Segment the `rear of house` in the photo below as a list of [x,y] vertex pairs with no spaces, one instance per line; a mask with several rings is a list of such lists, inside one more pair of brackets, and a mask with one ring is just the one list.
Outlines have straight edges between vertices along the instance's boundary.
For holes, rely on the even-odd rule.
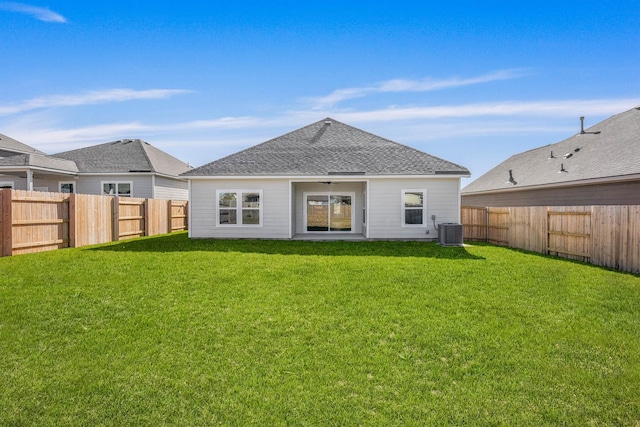
[[436,239],[438,223],[460,221],[460,179],[470,175],[466,168],[328,118],[183,174],[190,181],[190,238],[264,238],[273,239],[318,238],[421,239]]

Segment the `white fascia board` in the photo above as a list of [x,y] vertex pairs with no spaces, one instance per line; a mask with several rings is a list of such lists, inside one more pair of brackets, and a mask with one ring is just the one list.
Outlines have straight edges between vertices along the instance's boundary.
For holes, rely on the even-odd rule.
[[50,174],[54,174],[74,176],[78,176],[80,174],[76,172],[60,170],[34,166],[21,167],[17,166],[0,166],[0,172],[25,172],[29,170],[34,171],[45,172]]
[[156,176],[161,177],[183,181],[187,181],[187,177],[182,177],[173,175],[169,175],[155,172],[93,172],[89,173],[85,172],[81,172],[77,174],[80,176]]
[[307,176],[277,176],[269,175],[263,176],[259,175],[251,176],[244,175],[240,176],[227,175],[221,176],[184,176],[189,180],[278,180],[289,180],[295,182],[311,182],[321,180],[341,181],[346,182],[350,181],[355,182],[360,182],[372,179],[446,179],[470,177],[468,174],[445,174],[441,175],[329,175]]

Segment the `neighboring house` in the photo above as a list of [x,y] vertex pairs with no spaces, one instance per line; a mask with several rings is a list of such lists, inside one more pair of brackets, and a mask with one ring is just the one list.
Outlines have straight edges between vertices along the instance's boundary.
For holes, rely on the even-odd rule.
[[188,184],[186,180],[177,176],[191,169],[189,165],[139,139],[125,139],[117,141],[101,144],[56,154],[54,156],[72,161],[78,166],[79,176],[73,191],[78,193],[126,196],[145,198],[174,199],[186,200],[188,193]]
[[272,239],[347,237],[378,239],[437,239],[437,223],[460,222],[460,179],[471,175],[466,168],[328,118],[182,174],[190,180],[189,236],[193,238],[267,238]]
[[83,148],[53,155],[49,155],[10,138],[0,134],[0,187],[26,190],[114,195],[133,197],[187,200],[188,194],[188,184],[186,178],[179,178],[180,174],[190,169],[189,165],[179,160],[141,140],[122,140]]
[[590,205],[640,205],[640,107],[613,116],[577,134],[563,141],[514,155],[462,189],[462,204],[466,206],[539,206]]
[[32,190],[49,191],[50,185],[57,190],[59,182],[74,182],[78,177],[78,169],[74,162],[48,155],[36,149],[4,135],[0,134],[0,188],[10,188],[18,190]]

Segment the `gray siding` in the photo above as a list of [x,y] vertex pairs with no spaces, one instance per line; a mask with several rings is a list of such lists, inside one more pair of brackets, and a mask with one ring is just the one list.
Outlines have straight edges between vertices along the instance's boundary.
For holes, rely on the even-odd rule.
[[13,176],[5,175],[0,175],[0,182],[12,182],[14,183],[14,187],[12,187],[16,190],[27,190],[26,178],[21,178]]
[[102,194],[102,182],[133,182],[132,197],[145,198],[153,198],[152,175],[93,175],[89,176],[85,175],[79,177],[77,181],[76,192],[84,194]]
[[585,185],[579,186],[524,190],[480,195],[468,194],[462,195],[462,205],[467,206],[495,207],[544,206],[572,206],[595,205],[640,205],[640,181],[635,181],[615,183]]
[[155,191],[154,198],[159,199],[184,200],[188,200],[188,182],[182,180],[172,179],[164,177],[155,177]]
[[[369,238],[378,239],[437,239],[437,224],[450,222],[459,223],[460,219],[459,188],[460,179],[455,177],[450,179],[371,179],[368,194],[369,202]],[[410,226],[403,226],[402,209],[402,190],[410,190],[413,189],[426,189],[426,225],[418,227]],[[431,215],[436,215],[435,226],[431,219]]]
[[[285,179],[265,180],[238,180],[230,179],[220,180],[213,179],[209,180],[193,180],[191,184],[190,207],[191,216],[190,231],[190,238],[247,238],[288,239],[290,235],[288,211],[289,213],[289,181]],[[263,226],[220,226],[216,223],[217,211],[217,190],[262,190]]]

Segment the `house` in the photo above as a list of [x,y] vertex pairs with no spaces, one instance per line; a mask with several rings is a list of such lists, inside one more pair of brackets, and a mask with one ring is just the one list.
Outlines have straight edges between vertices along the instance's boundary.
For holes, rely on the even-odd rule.
[[32,190],[49,191],[49,187],[58,189],[58,183],[73,182],[78,178],[78,169],[74,162],[64,159],[48,155],[34,148],[0,133],[0,188],[10,188],[22,190]]
[[51,155],[49,155],[6,136],[0,134],[0,187],[26,190],[114,195],[130,197],[170,199],[186,199],[188,195],[188,181],[178,175],[190,169],[189,165],[139,139],[121,140]]
[[579,133],[560,142],[514,155],[462,189],[462,204],[466,206],[545,206],[586,205],[640,205],[640,106],[613,116],[585,130],[583,125]]
[[191,238],[252,238],[281,239],[304,238],[437,239],[437,223],[460,222],[460,179],[471,174],[464,167],[328,118],[186,172],[182,176],[189,179],[189,234]]
[[77,165],[79,177],[72,191],[87,194],[97,194],[138,197],[143,198],[176,199],[186,200],[188,193],[188,187],[187,180],[178,176],[191,169],[189,165],[139,139],[124,139],[116,141],[87,147],[55,154],[55,157],[72,161]]

